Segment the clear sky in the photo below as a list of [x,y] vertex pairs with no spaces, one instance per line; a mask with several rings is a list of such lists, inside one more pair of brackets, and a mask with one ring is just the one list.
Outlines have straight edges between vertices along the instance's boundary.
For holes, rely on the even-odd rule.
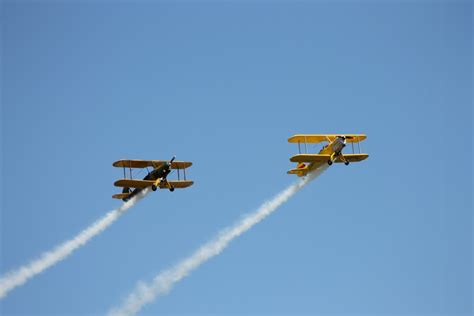
[[405,1],[271,2],[265,1],[181,2],[3,1],[1,5],[2,48],[1,67],[1,274],[20,266],[72,236],[120,204],[110,196],[119,191],[111,184],[123,174],[111,164],[118,159],[168,159],[172,156],[195,163],[188,173],[196,184],[188,190],[153,192],[99,236],[70,257],[10,293],[0,304],[1,315],[100,315],[121,302],[139,280],[147,280],[186,256],[224,227],[231,224],[294,181],[285,171],[292,167],[288,159],[298,149],[286,140],[294,133],[367,133],[368,139],[361,145],[371,157],[360,164],[334,166],[268,218],[233,243],[224,253],[203,265],[169,294],[142,310],[147,315],[471,315],[473,311],[472,96],[472,1]]

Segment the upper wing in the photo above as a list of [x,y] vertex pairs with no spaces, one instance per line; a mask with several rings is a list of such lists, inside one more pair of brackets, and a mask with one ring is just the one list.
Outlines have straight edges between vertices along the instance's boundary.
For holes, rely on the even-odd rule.
[[[343,154],[344,157],[347,161],[352,162],[358,162],[364,160],[368,158],[368,154]],[[341,157],[337,157],[335,161],[336,163],[340,163],[344,162],[339,158]]]
[[318,143],[326,141],[332,141],[338,136],[345,136],[348,143],[358,142],[362,141],[366,139],[366,134],[298,134],[289,138],[287,142],[294,143]]
[[192,164],[192,162],[178,161],[173,161],[171,165],[171,169],[184,169],[189,168]]
[[[157,168],[167,162],[169,162],[165,160],[119,160],[113,163],[114,168],[115,167],[134,168],[139,168],[152,167]],[[173,169],[185,169],[191,166],[192,164],[191,162],[179,161],[174,161],[171,165],[172,170]]]
[[330,159],[330,155],[322,154],[299,154],[290,158],[290,161],[293,162],[326,162]]
[[115,167],[134,168],[157,167],[167,162],[164,160],[119,160],[113,163],[114,168]]

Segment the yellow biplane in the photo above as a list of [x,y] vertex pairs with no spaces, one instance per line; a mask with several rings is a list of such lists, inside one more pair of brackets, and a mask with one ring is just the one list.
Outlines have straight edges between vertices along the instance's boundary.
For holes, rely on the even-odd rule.
[[[360,142],[366,139],[366,135],[362,134],[300,134],[292,136],[288,140],[289,143],[298,143],[299,154],[290,158],[291,162],[297,162],[297,167],[286,172],[289,174],[295,174],[300,177],[306,175],[310,172],[319,168],[325,164],[332,165],[333,162],[340,163],[344,163],[348,166],[350,162],[358,162],[368,158],[368,154],[361,153],[361,149]],[[318,154],[307,154],[307,143],[320,143],[322,142],[327,142],[319,152]],[[348,142],[352,144],[352,153],[348,154],[343,154],[342,151]],[[355,153],[354,144],[357,144],[358,149],[358,153]],[[304,153],[302,153],[302,146],[304,143]]]
[[[122,192],[123,193],[115,194],[111,197],[127,201],[144,189],[150,187],[155,192],[157,188],[164,189],[169,189],[172,193],[177,188],[186,188],[192,185],[194,181],[186,180],[186,169],[190,167],[193,163],[182,161],[175,161],[175,156],[170,161],[162,160],[120,160],[113,163],[113,166],[123,168],[124,175],[124,179],[117,180],[114,184],[115,186],[124,188]],[[137,179],[133,179],[132,172],[134,168],[147,169],[147,175],[141,180]],[[173,169],[177,170],[178,180],[168,180],[167,177]],[[180,170],[182,170],[184,179],[180,180]],[[129,178],[127,178],[126,172],[127,168],[129,171]],[[151,172],[148,168],[152,168]]]

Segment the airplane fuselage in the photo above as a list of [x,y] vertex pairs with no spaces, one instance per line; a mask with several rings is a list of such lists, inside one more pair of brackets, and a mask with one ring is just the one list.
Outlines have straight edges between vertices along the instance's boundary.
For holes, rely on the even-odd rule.
[[[331,159],[336,156],[340,155],[343,149],[346,145],[346,141],[345,138],[341,137],[336,137],[334,140],[322,148],[319,152],[319,154],[331,155]],[[317,169],[326,163],[327,162],[313,162],[309,163],[299,163],[297,167],[297,169],[305,169],[309,172],[313,171]]]
[[[153,170],[144,177],[143,180],[156,180],[160,178],[165,179],[171,171],[171,165],[167,163],[166,163]],[[130,188],[124,188],[122,192],[122,193],[126,193],[131,192],[130,193],[127,197],[123,198],[122,200],[126,202],[139,193],[145,189],[143,188],[136,188],[134,189],[130,192]]]

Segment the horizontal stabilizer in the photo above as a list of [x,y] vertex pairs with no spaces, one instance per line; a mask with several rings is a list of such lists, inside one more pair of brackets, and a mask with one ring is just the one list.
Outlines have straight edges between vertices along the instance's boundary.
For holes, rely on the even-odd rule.
[[129,196],[131,194],[129,193],[120,193],[118,194],[114,194],[112,197],[112,198],[117,199],[123,199]]
[[301,177],[302,176],[306,175],[308,171],[308,169],[304,168],[306,169],[302,169],[294,168],[296,169],[292,169],[288,171],[287,170],[287,174],[295,174]]

